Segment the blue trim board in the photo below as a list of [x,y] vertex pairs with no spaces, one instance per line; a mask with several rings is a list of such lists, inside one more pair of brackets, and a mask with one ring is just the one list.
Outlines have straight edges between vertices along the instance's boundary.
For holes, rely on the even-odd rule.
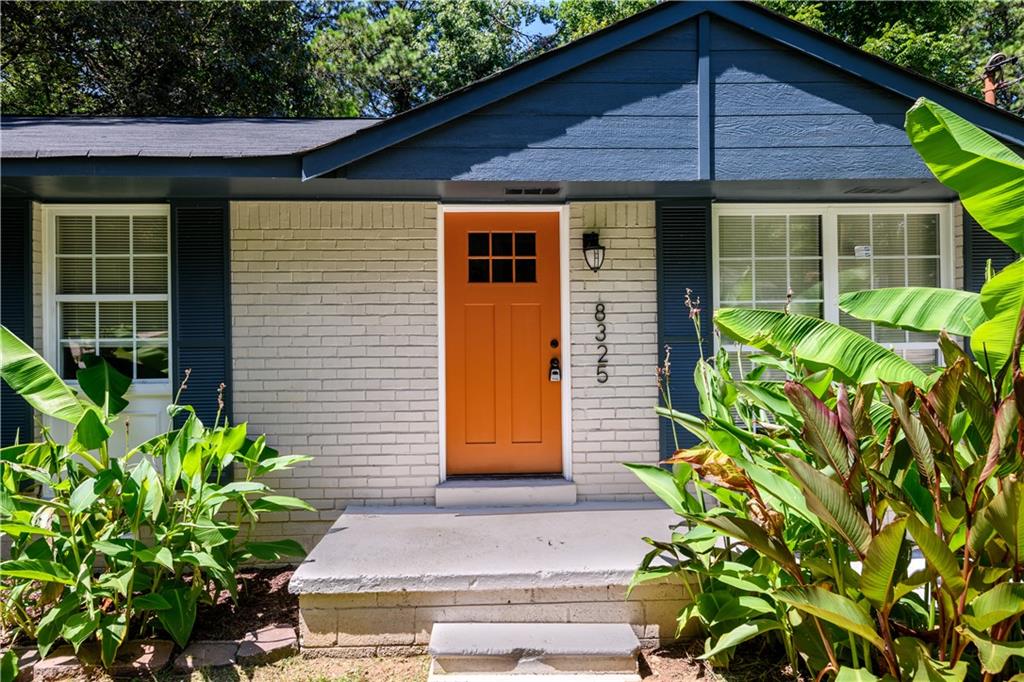
[[[565,46],[549,52],[337,141],[308,152],[302,157],[302,178],[306,180],[330,173],[351,163],[506,98],[696,16],[701,16],[697,49],[701,52],[698,83],[704,85],[698,97],[710,115],[713,107],[709,45],[708,15],[725,20],[790,47],[885,89],[912,100],[922,96],[930,98],[1009,141],[1024,144],[1024,120],[943,85],[888,62],[775,13],[748,2],[711,2],[701,0],[687,3],[666,2]],[[710,178],[712,166],[709,146],[707,159],[701,156],[701,178]],[[707,130],[709,144],[712,131]]]
[[714,124],[714,112],[712,100],[713,80],[711,70],[711,25],[710,16],[705,13],[698,17],[698,113],[698,180],[711,180],[714,166],[712,158],[714,141],[712,137]]

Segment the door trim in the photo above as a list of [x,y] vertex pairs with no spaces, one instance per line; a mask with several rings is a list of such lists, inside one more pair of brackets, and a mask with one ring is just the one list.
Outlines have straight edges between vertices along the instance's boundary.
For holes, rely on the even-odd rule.
[[560,304],[561,364],[562,369],[561,394],[562,476],[567,480],[572,480],[572,424],[571,385],[572,373],[570,307],[570,225],[568,204],[523,205],[517,204],[446,204],[438,202],[437,225],[438,367],[438,419],[439,481],[444,482],[447,477],[447,447],[446,342],[445,333],[446,317],[444,217],[446,213],[471,212],[557,212],[559,216],[559,246],[560,276],[559,290]]

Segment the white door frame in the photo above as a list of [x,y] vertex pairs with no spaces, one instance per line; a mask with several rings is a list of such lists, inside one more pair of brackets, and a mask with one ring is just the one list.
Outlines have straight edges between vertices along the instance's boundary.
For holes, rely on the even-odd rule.
[[438,203],[437,226],[438,368],[439,477],[442,483],[447,478],[446,465],[447,428],[446,421],[446,349],[445,326],[446,321],[445,268],[445,224],[444,217],[446,213],[469,212],[543,212],[559,214],[560,302],[560,350],[562,377],[560,384],[561,392],[562,454],[562,476],[567,480],[572,480],[571,342],[570,335],[570,283],[569,204],[524,205],[512,204],[450,204]]

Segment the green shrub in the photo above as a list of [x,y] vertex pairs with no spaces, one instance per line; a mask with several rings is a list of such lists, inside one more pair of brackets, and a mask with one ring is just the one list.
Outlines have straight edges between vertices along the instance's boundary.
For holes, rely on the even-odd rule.
[[[802,666],[818,679],[934,681],[1024,679],[1024,473],[1024,372],[1020,369],[1024,335],[1024,259],[991,276],[979,294],[923,289],[887,289],[848,295],[839,302],[845,312],[877,324],[937,334],[946,366],[928,375],[884,347],[835,324],[782,311],[722,309],[714,315],[717,329],[758,353],[739,360],[749,366],[733,371],[725,354],[698,362],[694,379],[700,398],[701,417],[673,411],[668,361],[658,372],[664,400],[658,412],[697,439],[698,445],[675,452],[672,471],[650,465],[630,465],[636,474],[684,519],[669,542],[654,541],[633,583],[681,573],[702,589],[680,616],[680,627],[695,617],[708,635],[704,656],[724,665],[738,644],[761,635],[779,638],[795,670]],[[907,129],[915,146],[938,177],[956,191],[981,225],[1020,253],[1024,252],[1024,159],[939,105],[922,100],[907,115]],[[971,337],[973,356],[947,334],[946,328]],[[705,497],[715,498],[716,506],[706,510]]]
[[[93,637],[99,641],[103,663],[109,666],[122,642],[160,628],[182,647],[189,641],[199,602],[211,602],[222,589],[237,599],[236,569],[241,562],[304,555],[295,541],[255,542],[250,538],[261,512],[313,508],[298,498],[277,495],[257,478],[309,459],[301,456],[282,456],[266,445],[264,437],[249,439],[245,424],[229,425],[219,414],[212,425],[204,425],[190,407],[172,404],[167,411],[182,427],[158,436],[117,457],[110,452],[109,439],[118,414],[128,406],[124,396],[131,382],[102,360],[93,357],[77,377],[83,397],[78,395],[33,351],[5,328],[0,327],[0,374],[39,413],[74,424],[71,440],[59,444],[43,426],[41,442],[24,443],[0,449],[3,464],[0,530],[11,538],[11,558],[0,564],[0,611],[4,624],[35,640],[42,656],[60,639],[78,649]],[[236,479],[222,484],[229,469]]]

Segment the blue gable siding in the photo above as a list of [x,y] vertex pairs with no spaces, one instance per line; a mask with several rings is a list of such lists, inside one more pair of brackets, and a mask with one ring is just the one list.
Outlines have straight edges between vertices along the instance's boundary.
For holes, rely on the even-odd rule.
[[483,109],[349,166],[344,173],[347,178],[455,179],[460,180],[692,180],[697,178],[697,54],[696,21],[685,22]]
[[856,78],[838,69],[715,16],[711,23],[711,70],[713,81],[715,178],[721,180],[931,177],[909,143],[903,129],[904,114],[913,101]]
[[718,16],[705,14],[669,28],[453,121],[348,165],[340,173],[350,179],[466,180],[485,181],[648,181],[932,178],[902,132],[904,116],[912,101],[788,46]]

